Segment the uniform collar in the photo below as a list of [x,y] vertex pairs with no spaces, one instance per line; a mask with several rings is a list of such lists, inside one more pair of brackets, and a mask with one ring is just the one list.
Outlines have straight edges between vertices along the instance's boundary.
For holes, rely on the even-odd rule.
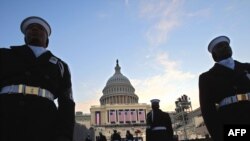
[[235,66],[235,62],[230,56],[229,58],[219,61],[218,64],[222,65],[233,70],[234,70]]
[[38,57],[47,51],[46,48],[39,46],[28,45],[28,46],[33,52],[36,57]]

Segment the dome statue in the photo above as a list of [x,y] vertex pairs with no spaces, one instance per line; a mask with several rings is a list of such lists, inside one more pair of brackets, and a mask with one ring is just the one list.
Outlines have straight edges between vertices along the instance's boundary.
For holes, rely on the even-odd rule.
[[121,73],[121,67],[119,66],[119,62],[120,61],[116,60],[115,72],[112,77],[109,78],[102,92],[103,92],[103,96],[100,99],[100,101],[101,105],[110,104],[131,104],[138,103],[138,97],[135,93],[135,89],[134,88],[131,84],[128,78]]

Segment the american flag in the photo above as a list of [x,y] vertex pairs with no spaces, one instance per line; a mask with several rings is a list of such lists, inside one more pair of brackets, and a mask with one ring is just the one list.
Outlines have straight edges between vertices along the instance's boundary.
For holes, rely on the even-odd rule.
[[119,111],[118,115],[119,114],[118,118],[120,123],[124,123],[125,113],[125,111],[121,110],[119,110]]
[[130,122],[130,111],[129,110],[125,110],[125,120],[126,122]]
[[100,123],[100,112],[96,112],[96,125],[99,125]]
[[139,109],[138,120],[142,122],[146,121],[145,120],[145,110],[141,109]]
[[131,112],[131,121],[136,121],[137,119],[137,114],[136,110],[132,109]]
[[115,123],[116,121],[116,110],[110,110],[110,121],[111,123]]

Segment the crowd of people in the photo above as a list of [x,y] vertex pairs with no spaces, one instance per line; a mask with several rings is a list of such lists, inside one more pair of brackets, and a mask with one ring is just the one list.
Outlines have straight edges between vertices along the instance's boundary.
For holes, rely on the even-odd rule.
[[[122,139],[120,134],[121,133],[117,132],[117,130],[113,130],[113,133],[110,138],[111,140],[112,141],[122,141]],[[130,132],[131,131],[127,130],[125,139],[123,141],[134,141],[134,137],[133,136]],[[103,132],[99,132],[99,136],[96,136],[96,141],[107,141],[107,140],[106,136],[101,133]],[[93,141],[90,136],[89,134],[85,140],[86,141]]]

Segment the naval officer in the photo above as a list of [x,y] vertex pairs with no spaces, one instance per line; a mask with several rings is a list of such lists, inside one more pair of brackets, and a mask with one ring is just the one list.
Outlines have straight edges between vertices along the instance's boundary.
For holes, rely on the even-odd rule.
[[[49,37],[51,34],[51,28],[47,21],[39,17],[32,16],[23,20],[20,27],[24,37],[25,44],[20,46],[12,46],[9,48],[0,48],[0,132],[0,141],[15,141],[19,140],[28,141],[72,141],[73,136],[75,104],[72,97],[72,92],[71,77],[68,65],[63,61],[47,49],[49,45]],[[59,102],[57,107],[54,101],[56,98]]]
[[201,110],[204,121],[209,132],[211,136],[214,141],[223,141],[223,127],[228,124],[250,124],[250,100],[249,102],[250,94],[250,63],[242,63],[238,61],[233,59],[232,54],[232,50],[230,44],[230,39],[226,36],[218,36],[211,41],[208,46],[208,50],[212,57],[215,62],[214,66],[209,70],[201,74],[199,78],[199,93]]
[[173,132],[171,119],[168,113],[162,111],[159,107],[160,107],[159,104],[160,100],[158,99],[152,99],[151,102],[152,111],[150,111],[147,115],[147,125],[148,127],[146,131],[146,140],[149,141],[172,141],[173,139]]

